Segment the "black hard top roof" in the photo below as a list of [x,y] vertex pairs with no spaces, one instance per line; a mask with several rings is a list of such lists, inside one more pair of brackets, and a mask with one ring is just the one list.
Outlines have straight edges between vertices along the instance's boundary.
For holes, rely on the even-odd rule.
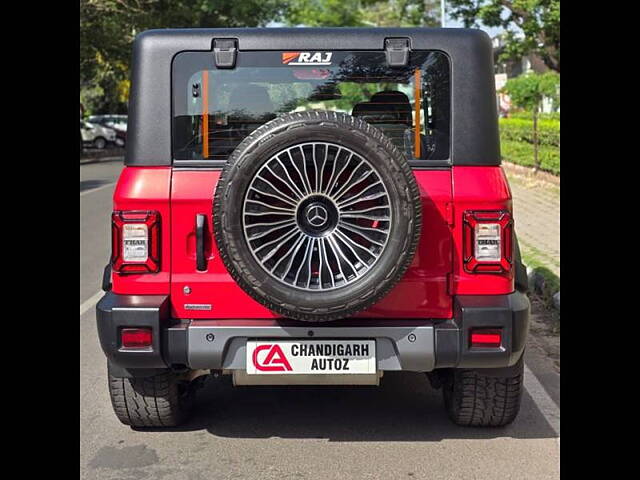
[[171,67],[174,56],[182,51],[213,51],[213,39],[237,39],[239,51],[258,50],[384,50],[385,38],[409,38],[411,50],[439,50],[449,55],[451,67],[451,164],[456,165],[500,165],[500,155],[493,64],[492,44],[488,34],[476,29],[388,28],[233,28],[229,29],[177,29],[149,30],[138,35],[134,41],[128,127],[129,135],[126,147],[125,164],[133,166],[155,166],[172,165],[171,136]]

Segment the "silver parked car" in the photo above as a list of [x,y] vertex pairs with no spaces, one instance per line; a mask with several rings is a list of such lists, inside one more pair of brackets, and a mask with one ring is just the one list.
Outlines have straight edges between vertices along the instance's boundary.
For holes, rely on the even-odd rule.
[[96,124],[86,121],[80,120],[80,127],[83,143],[86,145],[92,146],[98,149],[104,149],[110,141],[111,142],[115,143],[116,139],[116,134],[115,130]]

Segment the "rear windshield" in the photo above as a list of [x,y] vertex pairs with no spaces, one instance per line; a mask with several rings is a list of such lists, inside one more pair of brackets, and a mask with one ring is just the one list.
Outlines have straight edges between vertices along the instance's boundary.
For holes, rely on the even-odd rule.
[[343,112],[358,117],[380,129],[411,160],[445,160],[449,158],[450,142],[450,82],[448,57],[440,51],[411,51],[408,65],[404,67],[388,67],[385,52],[278,52],[239,52],[235,69],[216,69],[212,52],[184,52],[177,55],[173,64],[173,152],[175,160],[201,160],[224,161],[244,138],[261,125],[285,113],[310,110],[325,110]]

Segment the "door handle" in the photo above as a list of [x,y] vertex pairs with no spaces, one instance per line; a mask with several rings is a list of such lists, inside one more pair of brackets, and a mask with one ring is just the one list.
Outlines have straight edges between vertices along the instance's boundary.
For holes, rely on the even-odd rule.
[[205,214],[196,214],[196,267],[198,271],[205,271],[207,268],[205,256],[205,250],[204,239],[206,224]]

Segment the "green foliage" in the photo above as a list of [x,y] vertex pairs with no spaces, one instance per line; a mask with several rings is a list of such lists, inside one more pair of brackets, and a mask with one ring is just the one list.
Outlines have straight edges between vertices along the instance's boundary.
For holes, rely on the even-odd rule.
[[[80,0],[80,82],[81,98],[86,114],[97,113],[126,113],[128,98],[131,46],[136,34],[149,29],[160,28],[249,27],[266,25],[270,21],[280,19],[288,0],[99,0]],[[96,95],[99,90],[102,94]]]
[[[542,142],[539,134],[541,121],[538,117],[543,98],[547,97],[552,99],[554,106],[559,106],[559,75],[554,72],[548,72],[540,75],[532,73],[509,79],[501,91],[508,94],[514,104],[519,107],[531,111],[532,115],[531,128],[531,142],[533,146],[533,164],[536,171],[542,167],[544,152],[540,152],[539,145]],[[525,138],[524,129],[524,124],[522,124],[522,131],[518,134],[520,138]],[[555,141],[559,148],[559,135]],[[559,155],[558,157],[558,171],[559,169]],[[553,122],[553,120],[548,120],[548,122]],[[559,120],[558,122],[558,132],[559,130]]]
[[[504,140],[533,144],[533,123],[531,118],[515,118],[501,118],[499,122],[500,126],[501,139]],[[542,119],[538,121],[538,140],[540,145],[547,145],[560,148],[560,121],[552,119]]]
[[[548,268],[550,262],[548,255],[538,249],[527,244],[520,238],[522,261],[526,267],[532,269],[535,275],[542,277],[542,291],[538,294],[535,290],[534,285],[529,285],[530,296],[538,296],[539,299],[550,308],[553,306],[553,295],[557,292],[561,290],[561,286],[560,277]],[[559,330],[559,323],[557,327]]]
[[291,0],[286,13],[286,20],[289,25],[303,25],[313,27],[361,26],[363,25],[360,15],[360,8],[361,0]]
[[535,115],[539,112],[542,101],[544,97],[552,98],[555,107],[559,106],[559,84],[560,80],[559,75],[554,72],[548,72],[544,74],[529,73],[508,80],[502,92],[507,93],[515,105],[530,111]]
[[[513,163],[530,167],[536,167],[535,160],[532,113],[519,113],[517,117],[501,118],[499,122],[500,130],[502,159]],[[538,121],[538,138],[539,146],[538,151],[539,169],[560,176],[560,121],[556,119],[544,118]]]
[[440,2],[437,0],[370,0],[364,2],[360,13],[363,21],[367,26],[384,27],[409,27],[416,26],[435,27],[440,26]]
[[449,13],[452,17],[462,21],[466,27],[485,25],[489,27],[502,27],[505,31],[505,49],[501,59],[516,59],[533,53],[539,55],[547,66],[552,70],[560,73],[560,0],[448,0]]
[[[523,166],[535,168],[534,151],[533,145],[529,143],[515,141],[505,140],[501,142],[501,152],[503,160]],[[539,147],[539,170],[545,171],[560,176],[560,150],[556,147],[543,145]]]
[[314,27],[369,26],[384,27],[423,26],[438,26],[440,17],[438,0],[289,0],[289,5],[284,15],[286,22],[290,25],[302,25]]
[[[521,119],[532,120],[533,114],[529,111],[517,111],[509,113],[509,119]],[[550,113],[539,113],[538,118],[542,120],[555,120],[560,121],[560,112],[552,112]]]

